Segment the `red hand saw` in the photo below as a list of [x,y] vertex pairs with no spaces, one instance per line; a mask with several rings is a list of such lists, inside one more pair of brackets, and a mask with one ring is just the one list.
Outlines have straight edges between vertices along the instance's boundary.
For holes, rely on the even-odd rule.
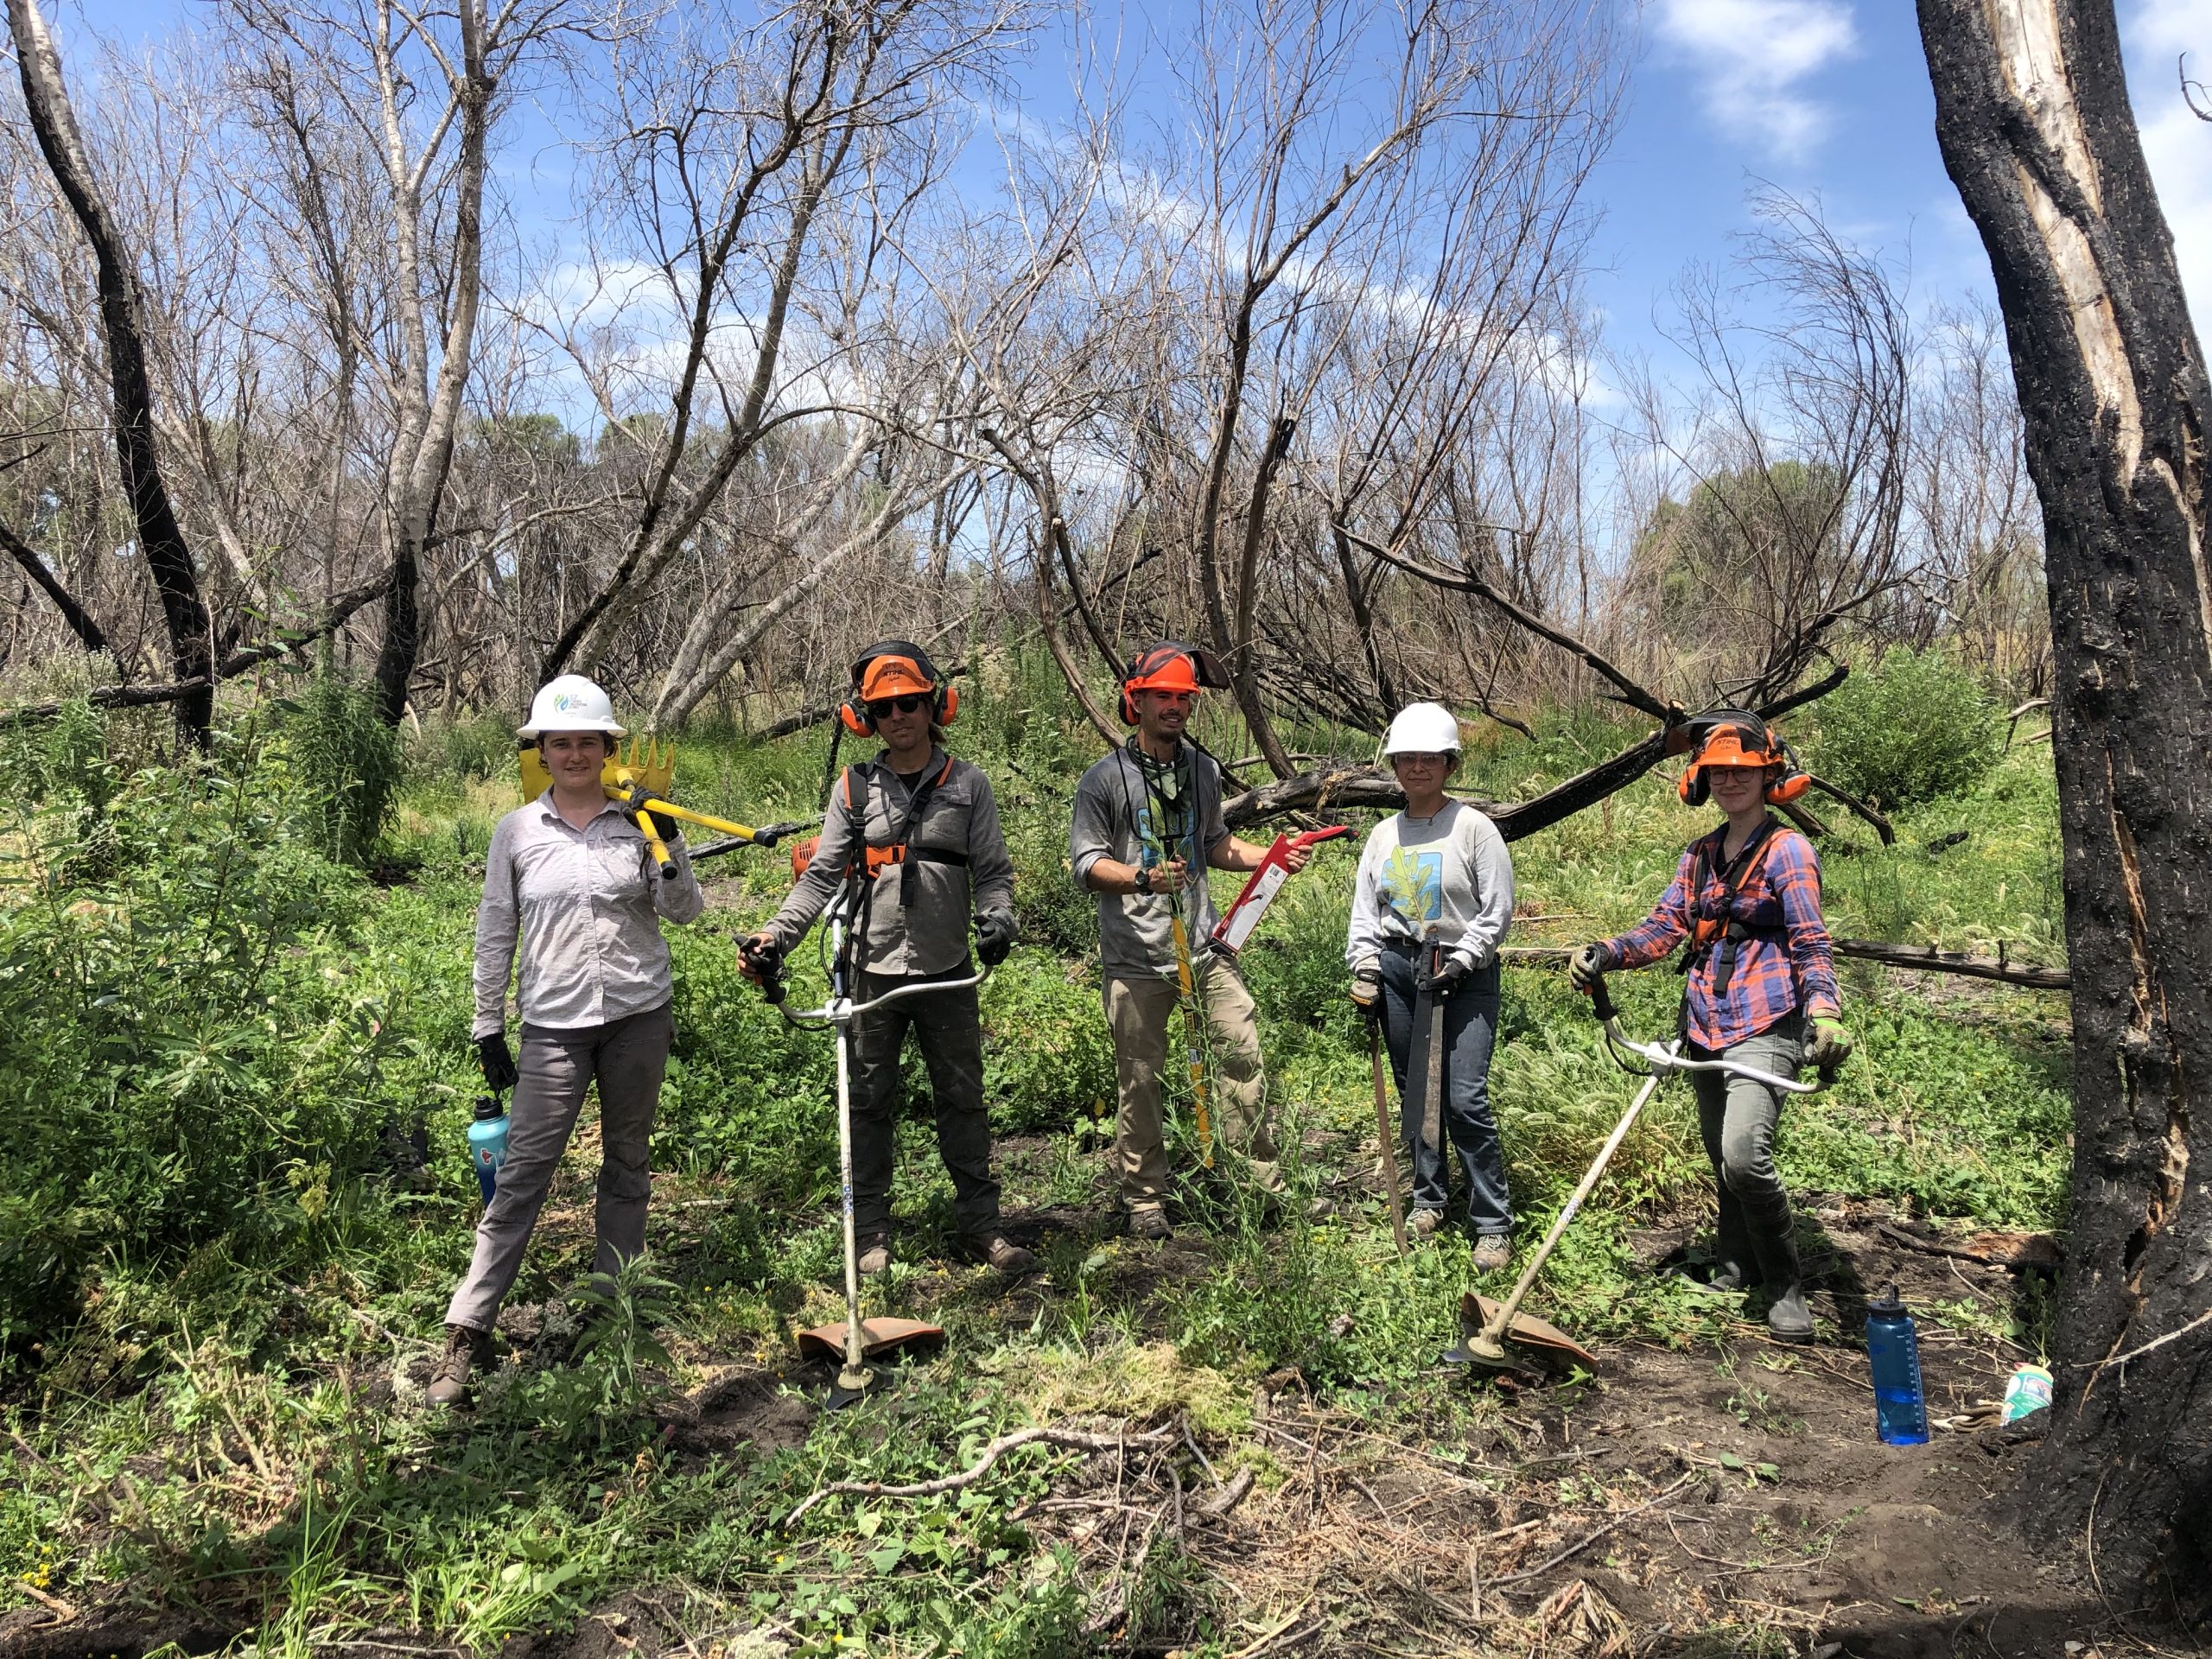
[[1304,849],[1351,833],[1350,825],[1338,825],[1291,836],[1278,836],[1225,914],[1219,919],[1208,941],[1210,950],[1234,957],[1248,942],[1290,876],[1287,855],[1292,849]]

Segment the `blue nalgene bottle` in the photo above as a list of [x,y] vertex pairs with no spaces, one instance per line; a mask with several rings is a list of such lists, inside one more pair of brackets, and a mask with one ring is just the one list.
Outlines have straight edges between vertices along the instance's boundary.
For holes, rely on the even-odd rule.
[[507,1156],[509,1119],[495,1096],[479,1096],[474,1108],[474,1120],[468,1128],[467,1136],[471,1162],[478,1179],[483,1203],[488,1206],[495,1192],[498,1172]]
[[1898,1299],[1893,1283],[1867,1306],[1866,1337],[1879,1438],[1892,1446],[1927,1444],[1930,1437],[1924,1401],[1915,1325]]

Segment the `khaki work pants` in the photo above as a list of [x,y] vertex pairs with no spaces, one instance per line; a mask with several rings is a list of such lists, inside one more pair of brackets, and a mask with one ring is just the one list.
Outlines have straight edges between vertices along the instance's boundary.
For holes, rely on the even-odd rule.
[[[1109,976],[1103,988],[1106,1014],[1116,1052],[1119,1096],[1115,1156],[1123,1200],[1132,1209],[1160,1206],[1166,1196],[1168,1173],[1161,1115],[1161,1073],[1167,1058],[1171,1028],[1181,1026],[1177,982],[1158,978]],[[1283,1183],[1264,1098],[1265,1083],[1254,1002],[1235,969],[1216,958],[1204,957],[1192,964],[1206,1025],[1208,1099],[1214,1138],[1243,1155],[1253,1179],[1266,1192],[1277,1192]]]
[[519,1270],[529,1237],[575,1128],[588,1086],[595,1078],[599,1085],[602,1160],[596,1189],[594,1273],[611,1275],[643,1249],[650,1190],[650,1136],[672,1038],[671,1007],[664,1006],[596,1027],[558,1030],[524,1024],[518,1053],[518,1078],[512,1097],[508,1155],[498,1175],[494,1196],[480,1218],[471,1268],[452,1298],[445,1323],[488,1333]]

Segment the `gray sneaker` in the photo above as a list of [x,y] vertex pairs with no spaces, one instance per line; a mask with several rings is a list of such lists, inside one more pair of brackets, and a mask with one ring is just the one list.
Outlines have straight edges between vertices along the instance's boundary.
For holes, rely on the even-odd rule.
[[1409,1224],[1414,1236],[1425,1240],[1433,1237],[1445,1224],[1442,1211],[1431,1209],[1416,1209],[1410,1217]]
[[878,1276],[888,1272],[892,1264],[891,1243],[887,1235],[877,1234],[861,1237],[856,1243],[859,1253],[856,1268],[862,1277]]
[[1510,1265],[1512,1253],[1510,1236],[1504,1234],[1485,1233],[1478,1236],[1473,1251],[1473,1265],[1478,1272],[1491,1272],[1504,1268]]
[[447,1326],[445,1347],[433,1371],[426,1397],[432,1405],[448,1407],[464,1404],[469,1397],[468,1383],[472,1372],[490,1370],[492,1360],[492,1339],[489,1334],[458,1325]]

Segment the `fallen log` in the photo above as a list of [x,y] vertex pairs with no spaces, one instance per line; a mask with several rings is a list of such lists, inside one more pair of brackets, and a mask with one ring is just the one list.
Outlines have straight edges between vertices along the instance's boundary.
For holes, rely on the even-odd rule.
[[[1839,938],[1831,941],[1834,954],[1910,970],[1944,973],[2049,990],[2071,991],[2070,972],[2064,969],[2020,963],[1924,947],[1897,944],[1878,941]],[[1505,947],[1498,952],[1501,960],[1529,966],[1565,965],[1573,955],[1573,947]]]

